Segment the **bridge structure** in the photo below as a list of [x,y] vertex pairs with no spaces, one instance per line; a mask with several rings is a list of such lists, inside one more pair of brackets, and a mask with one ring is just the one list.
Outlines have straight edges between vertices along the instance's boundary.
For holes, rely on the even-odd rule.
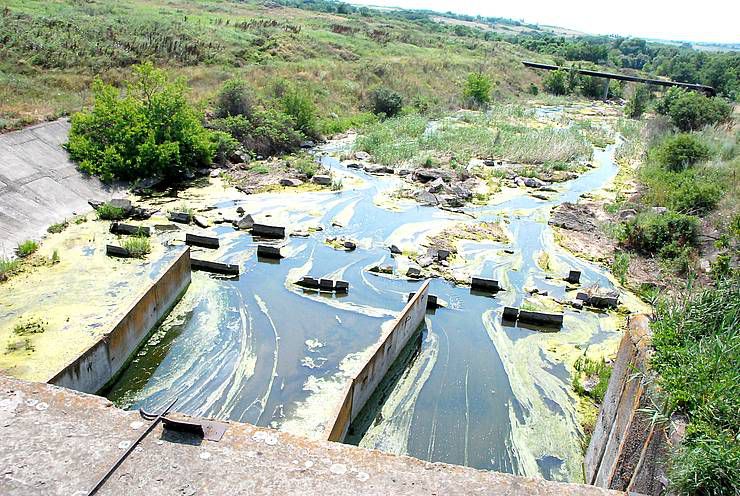
[[555,65],[526,61],[521,62],[528,68],[547,70],[549,71],[560,70],[574,71],[580,74],[605,79],[604,100],[608,95],[608,90],[609,80],[615,80],[640,83],[668,87],[679,87],[703,92],[709,96],[715,96],[716,92],[715,88],[710,86],[697,84],[633,76],[585,69],[565,67]]

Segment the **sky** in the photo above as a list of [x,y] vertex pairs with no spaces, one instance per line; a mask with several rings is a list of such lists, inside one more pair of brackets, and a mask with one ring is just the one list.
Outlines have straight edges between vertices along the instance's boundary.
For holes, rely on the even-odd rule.
[[354,4],[358,4],[434,10],[441,12],[450,11],[463,14],[510,18],[537,24],[553,25],[585,32],[591,34],[612,34],[669,40],[729,43],[740,43],[740,0],[705,0],[692,2],[687,0],[620,0],[616,1],[592,0],[508,0],[504,1],[490,0],[465,1],[459,0],[348,0]]

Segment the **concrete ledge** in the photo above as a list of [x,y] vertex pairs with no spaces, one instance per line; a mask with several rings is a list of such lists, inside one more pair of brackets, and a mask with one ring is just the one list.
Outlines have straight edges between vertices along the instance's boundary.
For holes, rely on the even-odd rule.
[[392,326],[381,338],[372,351],[368,360],[363,367],[354,377],[346,389],[344,398],[332,418],[329,422],[325,434],[327,440],[341,442],[346,435],[350,425],[363,408],[413,334],[424,320],[428,302],[428,294],[429,280],[426,280],[410,299],[401,312],[393,322]]
[[[240,423],[229,423],[224,436],[219,442],[188,443],[183,435],[164,434],[161,425],[155,428],[106,483],[98,494],[163,496],[179,495],[304,495],[308,496],[385,495],[460,495],[603,496],[624,494],[583,485],[558,483],[437,463],[430,463],[404,456],[397,456],[336,443],[309,440],[284,433]],[[119,410],[106,399],[44,384],[32,383],[0,376],[0,464],[3,468],[0,490],[4,496],[26,496],[30,494],[85,494],[114,462],[126,446],[138,436],[146,426],[137,413]]]
[[128,308],[112,321],[110,330],[103,334],[98,341],[47,381],[52,384],[63,386],[80,391],[93,393],[101,390],[115,378],[125,367],[129,360],[159,321],[163,319],[188,286],[191,278],[189,248],[185,248],[164,270],[158,278],[150,283]]

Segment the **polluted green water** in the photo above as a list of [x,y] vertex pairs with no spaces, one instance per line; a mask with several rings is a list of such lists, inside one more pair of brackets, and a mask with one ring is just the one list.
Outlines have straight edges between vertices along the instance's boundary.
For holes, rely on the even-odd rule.
[[[424,459],[557,480],[581,480],[582,435],[567,362],[587,349],[614,351],[620,335],[614,315],[566,309],[563,328],[557,332],[502,325],[500,315],[504,305],[520,305],[528,295],[524,288],[536,287],[559,299],[567,299],[565,283],[560,279],[569,269],[582,270],[581,284],[614,288],[604,269],[576,258],[557,247],[547,221],[551,207],[600,188],[617,174],[613,144],[604,149],[594,149],[593,168],[576,179],[557,185],[550,201],[533,198],[523,189],[497,205],[467,207],[462,214],[400,200],[388,209],[387,195],[403,184],[396,176],[373,176],[347,168],[327,153],[338,151],[330,146],[318,151],[323,163],[352,186],[340,192],[275,193],[245,196],[242,200],[220,203],[219,208],[243,207],[247,213],[270,218],[292,230],[321,225],[325,231],[285,240],[286,258],[275,264],[256,259],[256,241],[248,234],[228,228],[215,228],[225,246],[220,260],[241,265],[241,275],[235,280],[194,272],[192,285],[166,321],[159,327],[109,393],[111,399],[124,407],[157,410],[178,396],[176,410],[194,415],[248,422],[320,439],[349,382],[381,335],[381,331],[404,306],[408,293],[420,287],[420,282],[368,273],[367,268],[379,264],[397,265],[387,247],[392,243],[416,248],[425,235],[451,223],[506,220],[511,242],[464,241],[459,244],[459,258],[471,274],[498,279],[506,290],[493,296],[477,294],[440,278],[431,280],[430,292],[444,301],[447,307],[428,312],[425,325],[383,387],[350,430],[347,442]],[[301,289],[293,284],[301,275],[344,279],[350,283],[349,294],[328,296]],[[359,248],[351,252],[338,251],[323,242],[328,235],[356,239]],[[537,264],[541,252],[549,254],[548,271]]]

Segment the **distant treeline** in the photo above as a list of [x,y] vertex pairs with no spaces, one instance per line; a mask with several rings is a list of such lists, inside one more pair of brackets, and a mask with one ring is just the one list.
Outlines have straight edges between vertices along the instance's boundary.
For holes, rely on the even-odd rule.
[[[677,81],[709,85],[715,87],[721,95],[736,100],[740,97],[740,52],[710,52],[693,49],[689,43],[679,46],[647,41],[642,39],[613,36],[564,36],[542,31],[538,26],[506,18],[459,15],[449,12],[442,14],[426,10],[382,10],[356,6],[332,0],[276,0],[277,4],[310,10],[343,14],[357,14],[365,16],[379,16],[414,21],[434,31],[447,31],[456,36],[465,36],[497,41],[509,41],[535,52],[551,55],[564,61],[586,61],[609,67],[638,70],[650,75],[664,76]],[[528,28],[525,32],[505,34],[464,25],[445,25],[432,21],[431,16],[442,15],[450,18],[496,26],[506,25]]]

